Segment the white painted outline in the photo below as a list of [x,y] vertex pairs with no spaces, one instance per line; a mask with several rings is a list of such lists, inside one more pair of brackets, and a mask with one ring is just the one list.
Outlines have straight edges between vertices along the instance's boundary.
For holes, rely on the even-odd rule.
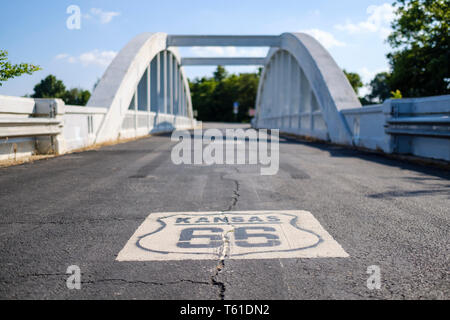
[[[345,258],[350,257],[345,251],[321,225],[310,212],[301,210],[264,210],[266,211],[200,212],[177,212],[151,213],[139,227],[117,256],[117,261],[168,261],[191,260],[214,260],[227,258],[233,260],[279,259],[288,258]],[[233,218],[246,217],[246,216],[263,218],[278,217],[281,222],[267,221],[263,224],[274,229],[281,243],[281,248],[266,250],[239,247],[235,244],[233,232],[244,225],[251,226],[261,226],[263,223],[253,223],[233,222]],[[198,249],[192,248],[182,250],[176,246],[180,241],[181,227],[194,226],[192,225],[215,228],[220,227],[222,233],[215,234],[223,240],[219,248],[216,242],[214,247]],[[210,218],[215,217],[228,218],[227,223],[219,223],[175,224],[175,218],[195,219],[201,217]]]

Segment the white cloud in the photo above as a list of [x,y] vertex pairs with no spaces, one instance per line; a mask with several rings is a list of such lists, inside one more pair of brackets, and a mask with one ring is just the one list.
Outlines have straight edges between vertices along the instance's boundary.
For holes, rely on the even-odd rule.
[[108,11],[103,11],[102,9],[98,8],[93,8],[90,10],[90,14],[87,14],[83,16],[88,19],[95,17],[94,18],[98,19],[100,23],[105,24],[107,24],[111,22],[113,18],[120,15],[120,12]]
[[335,26],[336,30],[345,31],[351,34],[372,33],[378,33],[384,38],[390,34],[391,30],[391,23],[395,17],[395,9],[392,5],[388,3],[383,4],[378,6],[374,5],[369,6],[367,9],[368,18],[364,21],[357,23],[353,23],[350,21],[348,21],[344,24],[339,24]]
[[72,56],[68,54],[64,53],[62,54],[58,54],[54,59],[66,61],[70,63],[75,63],[79,62],[84,66],[92,65],[102,67],[107,67],[115,57],[118,53],[114,51],[101,51],[97,49],[89,52],[83,53],[78,56]]
[[82,64],[86,66],[90,65],[91,64],[100,66],[104,67],[108,66],[115,57],[117,53],[113,51],[100,51],[97,49],[90,52],[84,53],[80,55],[79,59]]
[[358,74],[360,75],[363,82],[367,84],[368,83],[379,73],[384,72],[388,72],[388,67],[380,69],[374,70],[369,70],[369,68],[365,67],[364,67],[357,70]]
[[362,81],[364,85],[359,91],[359,95],[363,97],[364,96],[368,95],[371,91],[369,84],[378,73],[384,72],[388,72],[388,68],[387,67],[382,69],[373,70],[369,70],[369,68],[365,67],[358,69],[357,72],[361,77]]
[[59,54],[54,58],[58,60],[63,60],[69,57],[69,55],[64,53],[63,54]]
[[189,49],[193,57],[266,57],[267,55],[268,49],[264,48],[248,48],[226,47],[193,47]]
[[320,42],[326,49],[329,49],[333,47],[341,47],[346,46],[346,44],[336,39],[333,34],[330,33],[322,30],[316,29],[309,29],[307,30],[302,30],[301,32],[305,33],[310,35]]
[[65,53],[61,53],[63,54],[59,54],[56,56],[55,57],[56,60],[62,60],[66,61],[70,63],[74,63],[76,62],[76,58]]
[[364,86],[358,90],[358,96],[360,97],[364,97],[370,94],[371,92],[370,86],[366,85]]

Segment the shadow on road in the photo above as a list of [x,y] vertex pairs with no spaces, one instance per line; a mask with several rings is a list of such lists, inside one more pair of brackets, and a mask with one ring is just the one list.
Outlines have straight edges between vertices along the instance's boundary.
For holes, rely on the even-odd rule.
[[[395,155],[390,155],[354,149],[347,147],[318,142],[303,141],[281,135],[280,140],[280,144],[299,144],[315,148],[329,153],[331,157],[348,158],[358,158],[367,161],[375,162],[375,163],[399,168],[403,170],[415,171],[425,175],[430,175],[442,179],[450,180],[450,169],[441,168],[436,165],[429,163],[425,161],[421,162],[420,158],[414,159],[394,159]],[[426,182],[433,179],[429,177],[405,177],[405,179],[413,180],[418,183],[423,183],[430,187],[430,185]]]

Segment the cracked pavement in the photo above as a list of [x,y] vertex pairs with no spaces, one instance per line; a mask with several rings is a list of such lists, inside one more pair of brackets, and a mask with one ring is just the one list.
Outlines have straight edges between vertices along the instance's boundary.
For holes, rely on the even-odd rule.
[[[441,169],[429,168],[334,146],[280,139],[280,170],[276,176],[261,176],[259,167],[254,165],[174,166],[169,158],[173,144],[167,134],[91,151],[72,154],[13,167],[0,169],[0,299],[7,299],[320,299],[449,299],[450,173]],[[238,210],[308,210],[346,251],[350,258],[247,260],[229,260],[226,240],[217,261],[116,262],[116,257],[127,241],[151,212],[181,212],[233,211]],[[68,290],[66,268],[77,264],[82,270],[82,290]],[[382,290],[367,290],[367,266],[376,265],[381,267]]]

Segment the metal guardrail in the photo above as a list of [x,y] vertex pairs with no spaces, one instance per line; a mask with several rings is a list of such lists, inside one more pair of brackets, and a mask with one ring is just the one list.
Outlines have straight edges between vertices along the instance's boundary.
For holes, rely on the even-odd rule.
[[386,133],[393,135],[424,136],[446,138],[450,138],[450,116],[436,116],[428,117],[420,116],[418,117],[407,117],[393,118],[388,120],[386,127]]
[[61,121],[55,119],[49,118],[4,118],[0,120],[0,138],[34,137],[35,136],[54,136],[60,134],[62,131],[62,125]]

